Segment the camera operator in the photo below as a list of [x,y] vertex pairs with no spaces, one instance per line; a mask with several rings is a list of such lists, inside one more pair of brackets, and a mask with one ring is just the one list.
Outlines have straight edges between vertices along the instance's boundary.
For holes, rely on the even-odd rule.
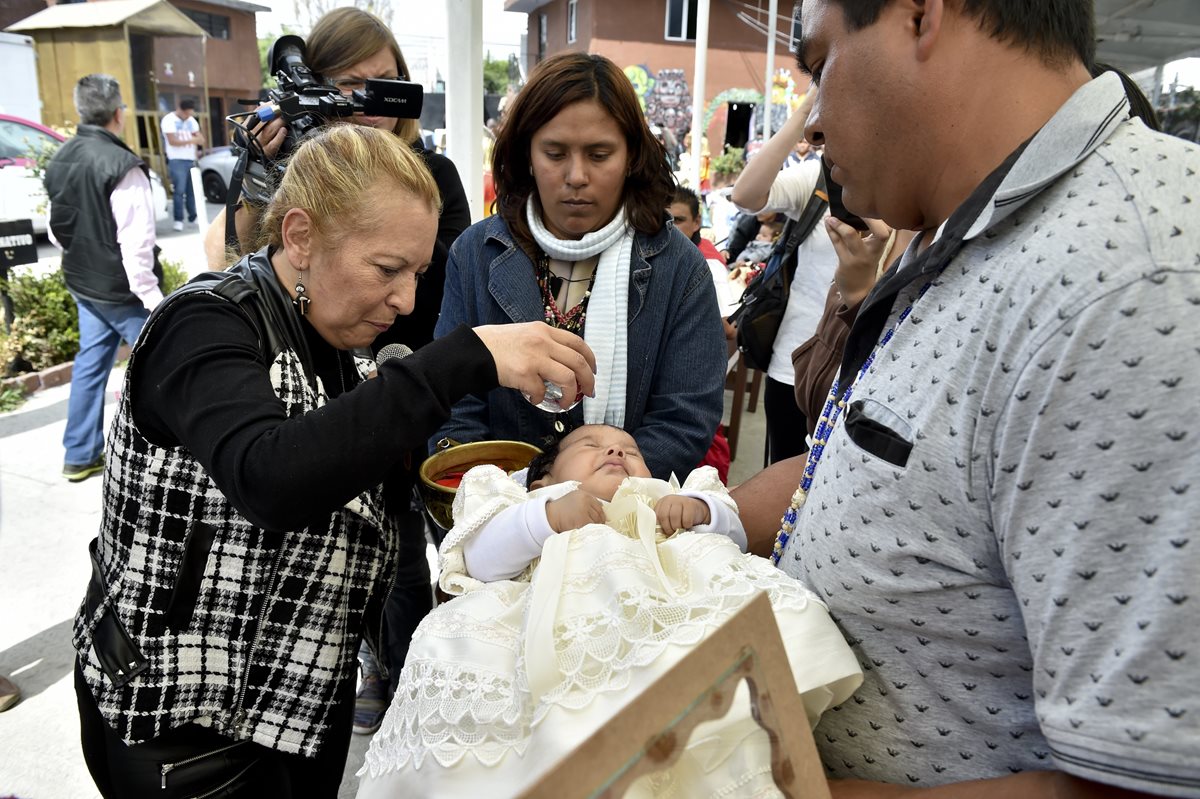
[[[432,606],[431,579],[425,552],[424,520],[420,512],[409,512],[401,522],[397,580],[386,609],[379,664],[365,648],[362,655],[363,676],[355,711],[354,732],[367,735],[378,728],[388,705],[396,674],[402,665],[413,630]],[[350,122],[392,132],[421,155],[432,174],[443,201],[431,265],[417,287],[415,307],[408,316],[397,316],[391,328],[377,337],[371,348],[376,352],[389,343],[402,343],[415,350],[430,342],[441,306],[446,263],[451,245],[470,224],[470,210],[459,175],[450,159],[421,147],[419,120],[355,114]],[[317,77],[333,84],[346,95],[363,90],[369,78],[409,80],[410,74],[399,45],[390,30],[374,15],[351,6],[330,11],[318,20],[308,37],[304,62]],[[205,245],[211,270],[221,270],[230,262],[224,240],[225,210],[210,227]],[[250,251],[260,216],[259,208],[245,201],[239,205],[235,219],[240,244],[238,257]],[[287,132],[284,117],[278,116],[256,132],[267,157],[279,154]],[[392,492],[392,501],[406,506],[412,485],[404,485]],[[401,225],[407,220],[397,219],[394,224]]]
[[[389,29],[376,17],[357,8],[345,7],[331,11],[318,20],[307,40],[306,63],[313,73],[336,86],[346,95],[364,88],[366,79],[379,78],[409,80],[409,70],[399,46]],[[400,318],[387,335],[376,341],[376,349],[392,341],[406,344],[415,350],[432,339],[432,332],[441,303],[445,264],[450,246],[470,223],[470,210],[463,187],[453,163],[448,158],[422,148],[418,120],[354,114],[351,122],[390,131],[412,146],[423,158],[433,175],[443,199],[432,267],[418,289],[416,310],[406,319]],[[210,225],[205,244],[210,270],[222,270],[231,261],[225,247],[225,210]],[[237,256],[245,255],[254,239],[260,210],[247,202],[238,207],[235,220],[239,243]],[[286,131],[284,118],[276,117],[257,132],[267,157],[275,157],[283,144]]]

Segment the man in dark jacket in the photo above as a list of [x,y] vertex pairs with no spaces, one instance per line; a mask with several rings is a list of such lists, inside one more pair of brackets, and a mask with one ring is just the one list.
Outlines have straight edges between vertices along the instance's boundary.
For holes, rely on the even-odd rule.
[[74,483],[103,471],[103,418],[104,392],[120,341],[134,343],[150,310],[162,299],[161,269],[155,256],[155,218],[147,165],[118,137],[125,124],[126,106],[122,103],[118,82],[109,75],[93,74],[80,79],[74,90],[74,101],[81,120],[75,137],[60,148],[47,166],[45,183],[50,204],[49,233],[63,251],[62,264],[66,284],[76,302],[79,315],[80,349],[74,363],[64,444],[66,450],[63,475]]

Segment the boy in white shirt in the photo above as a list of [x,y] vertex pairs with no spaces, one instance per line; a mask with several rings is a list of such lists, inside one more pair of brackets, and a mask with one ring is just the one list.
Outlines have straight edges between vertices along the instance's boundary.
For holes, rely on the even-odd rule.
[[179,231],[183,229],[185,200],[188,224],[194,224],[197,218],[196,199],[190,176],[190,170],[195,164],[197,156],[197,145],[204,145],[204,140],[198,121],[195,117],[195,100],[184,99],[179,102],[177,111],[168,114],[161,120],[161,129],[165,139],[165,151],[168,161],[168,171],[172,187],[173,201],[174,230]]

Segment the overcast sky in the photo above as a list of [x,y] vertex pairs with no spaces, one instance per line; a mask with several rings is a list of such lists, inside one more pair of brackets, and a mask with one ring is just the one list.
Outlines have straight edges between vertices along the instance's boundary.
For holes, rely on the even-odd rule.
[[1192,86],[1200,86],[1200,58],[1188,58],[1168,64],[1164,69],[1164,87],[1169,87],[1174,79],[1178,78],[1179,85],[1183,87]]
[[[444,39],[446,32],[446,16],[445,3],[437,0],[392,0],[394,10],[392,26],[403,47],[405,43],[433,39]],[[526,14],[503,12],[504,0],[482,0],[483,12],[484,50],[516,52],[519,47],[520,37],[526,28]],[[257,14],[258,35],[263,37],[278,33],[282,25],[296,25],[293,0],[253,0],[258,4],[271,7],[273,12]]]
[[[392,26],[414,79],[432,89],[436,81],[446,77],[448,58],[446,43],[446,3],[439,0],[392,0],[394,10]],[[493,58],[506,59],[511,53],[520,56],[521,35],[526,31],[527,19],[526,14],[503,12],[504,0],[483,0],[483,50]],[[258,4],[272,7],[272,13],[257,13],[257,30],[260,37],[278,35],[283,25],[297,26],[293,0],[253,0]]]

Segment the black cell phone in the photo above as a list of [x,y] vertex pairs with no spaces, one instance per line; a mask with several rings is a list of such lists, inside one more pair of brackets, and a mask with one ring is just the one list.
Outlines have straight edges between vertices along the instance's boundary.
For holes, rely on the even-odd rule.
[[869,229],[865,221],[860,217],[847,210],[842,201],[842,186],[833,181],[830,174],[830,167],[828,162],[823,156],[821,160],[822,172],[828,197],[829,207],[832,216],[861,232],[865,232]]

